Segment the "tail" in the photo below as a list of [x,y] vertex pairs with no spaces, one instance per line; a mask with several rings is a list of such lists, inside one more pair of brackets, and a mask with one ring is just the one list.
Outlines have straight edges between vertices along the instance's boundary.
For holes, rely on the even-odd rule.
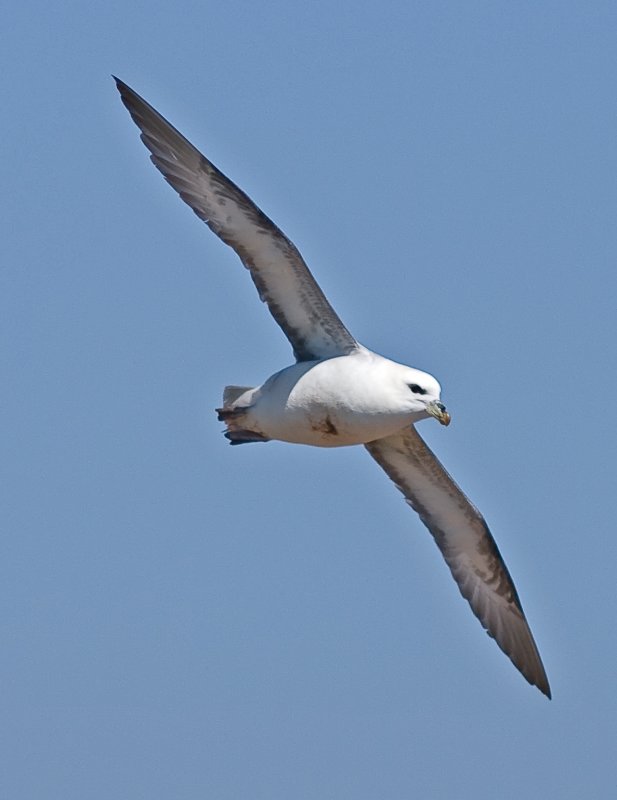
[[226,408],[230,407],[238,398],[246,392],[251,391],[254,387],[232,385],[224,387],[223,396],[223,407]]
[[253,389],[255,387],[237,386],[226,386],[223,393],[223,407],[217,409],[218,419],[228,425],[223,435],[234,445],[251,442],[265,442],[270,440],[262,434],[246,427],[246,414],[248,406],[234,407],[234,403],[245,393]]

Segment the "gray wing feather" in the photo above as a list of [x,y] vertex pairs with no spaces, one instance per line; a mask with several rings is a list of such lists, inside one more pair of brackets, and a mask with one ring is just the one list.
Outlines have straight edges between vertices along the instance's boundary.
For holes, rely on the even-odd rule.
[[446,561],[460,590],[485,629],[528,681],[550,698],[550,689],[546,674],[511,577],[483,517],[455,483],[414,428],[410,427],[402,432],[367,444],[368,451],[393,481],[429,530]]
[[179,195],[221,240],[233,248],[249,271],[260,296],[292,345],[297,361],[304,361],[348,354],[357,349],[358,345],[330,305],[295,246],[257,206],[154,109],[125,84],[116,78],[116,83],[123,102],[141,132],[141,139],[151,153],[151,160]]

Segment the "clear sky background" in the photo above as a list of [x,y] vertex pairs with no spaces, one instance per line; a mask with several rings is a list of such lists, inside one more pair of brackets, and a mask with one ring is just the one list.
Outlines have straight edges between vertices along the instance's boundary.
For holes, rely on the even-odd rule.
[[[12,800],[135,799],[336,800],[606,798],[616,786],[615,468],[617,183],[617,6],[611,2],[182,2],[24,2],[0,10],[2,131],[0,273],[2,348],[2,545],[0,591],[0,795]],[[249,193],[297,244],[344,322],[366,346],[437,375],[454,422],[448,429],[423,421],[420,431],[487,518],[520,592],[553,688],[552,703],[527,684],[472,617],[427,531],[361,447],[329,452],[277,443],[229,448],[214,414],[225,383],[254,384],[292,361],[291,352],[236,257],[180,202],[151,164],[111,79],[112,71],[135,88]]]

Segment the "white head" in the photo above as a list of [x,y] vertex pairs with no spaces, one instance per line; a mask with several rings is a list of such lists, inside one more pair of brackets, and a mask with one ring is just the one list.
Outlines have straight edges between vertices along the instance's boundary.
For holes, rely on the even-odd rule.
[[432,375],[410,367],[401,367],[400,376],[404,382],[403,393],[406,405],[413,414],[418,415],[415,419],[420,419],[432,416],[442,424],[447,426],[450,422],[450,416],[440,399],[441,389],[440,384]]

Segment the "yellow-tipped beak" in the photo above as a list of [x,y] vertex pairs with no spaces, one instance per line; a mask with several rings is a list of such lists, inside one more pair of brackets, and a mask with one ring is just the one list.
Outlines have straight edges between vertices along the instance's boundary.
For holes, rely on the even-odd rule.
[[427,405],[426,410],[429,414],[438,420],[442,425],[447,426],[450,424],[451,418],[445,407],[441,402],[433,401]]

